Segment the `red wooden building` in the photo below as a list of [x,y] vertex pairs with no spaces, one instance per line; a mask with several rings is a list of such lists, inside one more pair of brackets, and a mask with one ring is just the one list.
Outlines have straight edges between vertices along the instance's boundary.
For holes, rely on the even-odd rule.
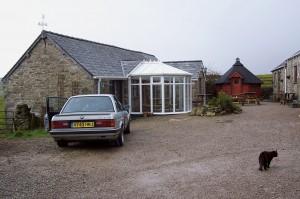
[[231,96],[237,96],[245,94],[249,94],[254,95],[258,98],[261,94],[261,80],[258,78],[246,68],[245,68],[243,64],[241,63],[239,58],[236,58],[236,61],[234,65],[223,75],[216,81],[216,86],[217,92],[218,92],[222,91]]

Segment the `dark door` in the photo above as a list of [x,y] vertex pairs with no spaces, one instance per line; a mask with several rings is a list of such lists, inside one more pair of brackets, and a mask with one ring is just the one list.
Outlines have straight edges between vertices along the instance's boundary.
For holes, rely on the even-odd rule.
[[123,85],[125,81],[119,80],[111,80],[110,83],[110,90],[109,88],[110,92],[109,90],[110,94],[111,94],[115,95],[117,99],[121,102],[123,102]]

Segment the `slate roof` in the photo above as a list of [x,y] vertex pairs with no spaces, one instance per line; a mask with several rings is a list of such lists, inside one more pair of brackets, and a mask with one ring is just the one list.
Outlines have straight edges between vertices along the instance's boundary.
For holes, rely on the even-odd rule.
[[167,61],[162,63],[164,63],[172,66],[181,70],[183,70],[192,74],[192,79],[198,79],[200,71],[204,68],[204,66],[202,60],[195,60],[191,61]]
[[[8,73],[4,76],[3,81],[9,77],[18,67],[40,40],[46,38],[55,43],[57,47],[82,67],[90,74],[95,77],[111,77],[126,78],[129,73],[142,61],[157,61],[158,59],[153,55],[137,51],[130,50],[110,45],[95,42],[87,40],[64,35],[48,31],[43,31],[39,36],[27,50]],[[197,79],[199,73],[203,67],[203,64],[201,60],[195,61],[181,61],[163,62],[166,64],[193,74],[192,78]]]
[[253,84],[260,84],[263,82],[258,78],[246,68],[245,68],[243,64],[241,63],[239,58],[237,58],[235,64],[223,75],[216,81],[216,84],[226,84],[230,82],[229,79],[231,75],[235,72],[237,72],[243,77],[243,81],[244,83]]
[[298,56],[300,56],[300,50],[298,51],[292,55],[292,56],[288,58],[279,65],[272,70],[270,71],[273,72],[277,70],[281,69],[286,66],[288,60],[290,60]]
[[129,50],[118,47],[113,46],[76,38],[58,34],[46,31],[46,36],[56,43],[74,59],[82,66],[94,76],[107,76],[105,77],[114,76],[123,76],[123,73],[121,65],[121,61],[128,60],[126,61],[147,60],[158,60],[155,56],[141,52]]
[[285,67],[287,62],[286,60],[272,70],[271,72],[273,72],[277,70],[279,70]]
[[6,75],[4,78],[5,79],[13,73],[14,71],[20,64],[26,56],[35,46],[42,38],[47,38],[55,43],[65,54],[69,56],[89,73],[93,76],[118,77],[124,77],[122,68],[121,61],[152,60],[158,60],[154,55],[147,54],[142,52],[130,50],[114,46],[77,38],[64,35],[48,31],[43,31],[39,36],[13,67]]
[[291,56],[290,58],[292,58],[296,56],[300,55],[300,50],[298,51]]
[[124,76],[127,77],[128,74],[140,63],[142,62],[140,61],[121,61],[121,64],[123,71]]

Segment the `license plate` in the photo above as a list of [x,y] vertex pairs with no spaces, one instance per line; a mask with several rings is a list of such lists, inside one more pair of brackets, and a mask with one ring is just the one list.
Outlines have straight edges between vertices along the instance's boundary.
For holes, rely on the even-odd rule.
[[72,125],[73,128],[90,128],[95,126],[94,123],[95,122],[73,122]]

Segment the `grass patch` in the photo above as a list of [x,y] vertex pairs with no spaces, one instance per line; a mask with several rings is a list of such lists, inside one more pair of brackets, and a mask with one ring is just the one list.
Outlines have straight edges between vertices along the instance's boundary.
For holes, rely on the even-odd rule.
[[263,74],[261,75],[257,75],[258,78],[262,81],[263,81],[263,84],[260,86],[263,88],[272,88],[272,74]]
[[22,131],[10,132],[0,133],[0,138],[11,139],[25,139],[38,138],[49,137],[49,134],[43,129],[38,129],[34,130],[26,131]]

